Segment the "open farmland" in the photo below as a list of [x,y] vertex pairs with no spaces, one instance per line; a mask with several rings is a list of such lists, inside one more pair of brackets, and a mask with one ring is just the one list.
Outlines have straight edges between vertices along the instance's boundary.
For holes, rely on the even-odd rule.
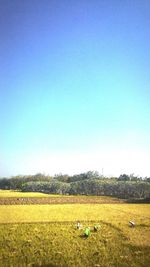
[[91,203],[95,204],[95,203],[99,204],[112,203],[122,203],[125,201],[120,199],[106,196],[90,196],[80,195],[76,196],[70,195],[47,194],[34,192],[26,192],[7,190],[0,190],[0,205],[13,205],[36,204],[59,204],[78,203]]
[[55,197],[59,197],[59,195],[53,194],[54,195],[48,194],[46,194],[38,192],[25,192],[10,190],[0,190],[0,198],[32,198],[36,197],[37,198],[41,198],[48,197],[48,198],[52,196]]
[[[72,266],[87,267],[106,267],[110,266],[119,267],[123,266],[140,267],[148,267],[150,264],[150,259],[149,252],[150,246],[149,242],[150,238],[150,213],[149,204],[120,204],[77,204],[37,205],[0,205],[0,229],[1,251],[0,266],[31,266],[59,266],[68,267]],[[83,237],[85,226],[91,226],[91,235],[86,239]],[[102,227],[98,232],[93,232],[93,227],[96,222]],[[82,224],[82,230],[76,230],[76,223],[79,219]],[[136,224],[135,228],[130,228],[128,224],[129,220],[134,220]]]

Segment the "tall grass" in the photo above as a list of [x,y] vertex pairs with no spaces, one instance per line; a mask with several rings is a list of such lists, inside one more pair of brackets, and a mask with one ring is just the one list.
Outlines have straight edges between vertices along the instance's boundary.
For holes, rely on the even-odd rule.
[[[150,257],[149,253],[150,245],[150,213],[149,204],[66,204],[64,205],[58,204],[56,205],[1,205],[0,208],[0,267],[40,267],[38,266],[52,267],[56,266],[63,267],[150,267]],[[83,236],[86,225],[91,227],[91,235],[86,240]],[[98,223],[102,226],[98,232],[93,232],[94,223]],[[76,230],[76,223],[79,219],[84,227],[80,230]],[[128,222],[133,219],[135,222],[135,228],[130,228]]]
[[10,190],[0,190],[0,197],[6,197],[4,198],[15,197],[19,197],[17,198],[22,197],[20,198],[29,197],[53,197],[51,196],[56,197],[60,196],[59,195],[53,194],[48,194],[36,192],[25,192]]
[[[140,245],[138,246],[130,243],[130,241],[123,233],[116,228],[106,223],[101,222],[101,230],[98,232],[91,231],[90,237],[86,239],[83,236],[84,229],[77,230],[74,223],[66,224],[53,223],[25,224],[0,225],[1,247],[1,252],[0,267],[10,266],[13,267],[36,266],[43,266],[84,267],[108,267],[112,266],[115,267],[138,266],[136,267],[143,266],[148,267],[149,262],[148,247]],[[83,223],[83,227],[88,225],[93,229],[94,222],[92,223]]]

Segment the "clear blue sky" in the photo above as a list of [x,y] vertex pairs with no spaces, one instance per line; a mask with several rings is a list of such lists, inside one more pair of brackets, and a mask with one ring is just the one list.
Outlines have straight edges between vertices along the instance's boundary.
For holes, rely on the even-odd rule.
[[83,172],[89,170],[97,170],[101,173],[103,167],[104,175],[118,175],[122,173],[133,173],[144,176],[150,176],[150,42],[150,0],[144,0],[91,0],[28,0],[24,1],[16,0],[0,0],[0,177],[21,174],[33,174],[41,171],[46,174],[65,173],[71,174]]

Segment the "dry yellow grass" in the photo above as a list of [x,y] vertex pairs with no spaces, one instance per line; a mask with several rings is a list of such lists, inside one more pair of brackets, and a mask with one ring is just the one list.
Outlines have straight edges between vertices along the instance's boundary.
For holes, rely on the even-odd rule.
[[[21,206],[17,205],[10,205],[0,206],[0,223],[20,223],[43,222],[64,222],[69,221],[74,222],[78,220],[85,221],[101,221],[112,225],[112,227],[116,227],[122,231],[129,239],[130,237],[131,242],[142,245],[148,245],[150,237],[149,226],[150,228],[150,213],[149,204],[93,204],[71,204],[61,205],[25,205]],[[133,231],[129,227],[128,222],[133,219],[136,223],[136,226]]]
[[60,196],[58,195],[53,194],[53,195],[35,192],[25,192],[10,190],[0,190],[0,197],[5,198],[3,197],[7,198],[12,197],[16,197],[20,198],[19,197],[23,198],[24,196],[24,198],[29,197],[49,197],[54,196],[52,197],[56,197]]
[[[36,266],[85,267],[148,267],[150,262],[149,254],[150,226],[150,213],[149,204],[59,204],[51,205],[0,205],[0,244],[1,248],[0,267],[9,266],[15,267],[30,266]],[[25,193],[14,191],[4,191],[0,190],[0,197],[10,198],[11,197],[18,198],[25,197],[50,197],[59,195],[48,195],[40,193]],[[92,230],[95,223],[99,223],[102,227],[98,233],[92,232],[89,240],[84,240],[82,235],[86,226],[90,226]],[[75,229],[75,224],[79,219],[83,225],[83,229],[79,231]],[[129,227],[129,220],[134,220],[136,224],[134,228]],[[85,196],[76,196],[76,198],[87,197]]]
[[[20,267],[27,266],[32,267],[47,266],[52,267],[56,266],[63,267],[122,267],[148,267],[150,262],[149,254],[150,226],[150,213],[149,204],[59,204],[51,205],[0,205],[0,244],[1,248],[0,267],[10,266],[13,267]],[[50,197],[59,195],[48,195],[40,193],[24,193],[15,191],[4,191],[0,190],[0,197],[3,198]],[[88,240],[83,239],[83,235],[85,227],[90,226],[92,230],[95,223],[99,223],[101,226],[100,231],[96,233],[92,232]],[[83,223],[83,229],[79,231],[74,226],[79,219]],[[129,227],[129,220],[134,220],[137,225],[133,228]],[[87,197],[85,196],[76,196],[77,199]],[[108,199],[109,197],[102,197]]]

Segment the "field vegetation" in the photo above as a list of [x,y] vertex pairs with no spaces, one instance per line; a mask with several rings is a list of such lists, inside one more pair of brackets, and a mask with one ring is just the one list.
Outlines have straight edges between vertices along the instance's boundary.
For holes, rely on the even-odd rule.
[[54,195],[48,194],[37,192],[25,192],[14,190],[0,190],[0,198],[32,198],[37,197],[35,198],[52,197],[59,197],[59,195],[57,194],[52,194]]
[[[136,266],[142,266],[149,267],[149,253],[148,246],[136,245],[129,240],[120,229],[115,228],[105,222],[101,222],[101,229],[98,233],[91,230],[91,234],[89,238],[85,239],[83,236],[83,230],[76,230],[74,223],[65,224],[65,223],[54,224],[49,223],[37,224],[33,223],[29,224],[20,224],[4,225],[0,225],[1,245],[2,259],[1,257],[1,266],[14,266],[18,267],[23,266],[61,266],[65,267],[76,266],[82,267],[93,266],[97,267],[99,266],[107,267],[113,266],[117,267]],[[92,228],[94,223],[87,222],[82,225],[84,226],[88,225]],[[135,229],[131,229],[132,233]]]
[[[150,246],[149,242],[150,238],[150,215],[149,204],[123,204],[119,203],[113,204],[77,204],[29,205],[0,205],[0,245],[1,249],[0,266],[3,267],[37,267],[41,266],[50,267],[58,266],[67,267],[123,267],[148,267],[150,264],[150,259],[149,252]],[[88,225],[91,229],[91,234],[88,238],[84,239],[84,230]],[[98,232],[94,232],[94,228],[95,223],[101,226]],[[77,221],[81,221],[82,227],[79,231],[76,227]],[[129,224],[130,219],[135,222],[135,227],[131,228]],[[9,196],[17,193],[15,192],[6,192]],[[86,199],[91,197],[81,196]],[[27,193],[17,192],[23,194]]]

